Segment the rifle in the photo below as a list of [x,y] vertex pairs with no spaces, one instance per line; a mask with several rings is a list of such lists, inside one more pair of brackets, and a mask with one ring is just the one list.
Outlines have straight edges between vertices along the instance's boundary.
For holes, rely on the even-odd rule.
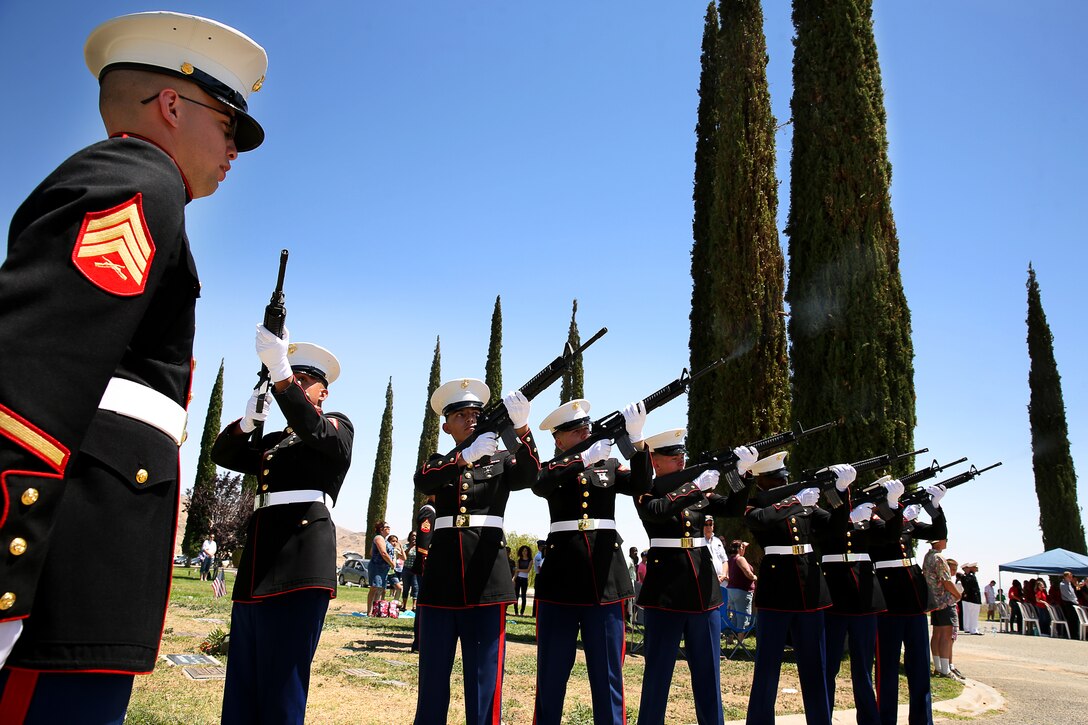
[[[702,453],[693,465],[689,466],[678,472],[665,475],[655,479],[655,489],[663,493],[669,492],[690,481],[707,470],[717,470],[724,473],[736,465],[738,458],[732,448],[724,448],[720,450]],[[761,454],[765,453],[777,448],[792,444],[804,437],[830,429],[843,423],[842,418],[806,430],[799,423],[797,431],[790,430],[747,444]],[[735,493],[743,491],[746,486],[741,477],[727,475],[726,479],[731,490]]]
[[[819,488],[832,508],[837,508],[843,504],[835,485],[836,476],[828,467],[814,471],[807,471],[802,474],[802,480],[796,483],[788,484],[759,492],[756,497],[761,507],[784,499],[795,494],[805,488]],[[859,474],[887,467],[903,459],[926,453],[929,449],[926,448],[903,454],[888,453],[857,461],[850,464]]]
[[[589,437],[561,453],[565,457],[576,455],[586,450],[599,440],[610,439],[616,442],[625,458],[630,459],[636,452],[627,432],[622,412],[616,411],[592,422]],[[692,375],[685,367],[679,377],[641,400],[646,414],[687,392],[692,382],[710,372],[725,362],[725,358],[720,358]]]
[[[264,313],[263,326],[278,337],[282,338],[286,318],[285,297],[283,289],[286,269],[289,253],[288,249],[281,249],[279,267],[276,285]],[[267,367],[262,363],[254,390],[259,390],[257,405],[257,412],[261,414],[265,409],[270,384],[270,373]],[[251,435],[252,444],[258,447],[263,436],[264,421],[257,421]]]
[[[603,326],[596,334],[575,350],[569,342],[565,346],[564,351],[522,386],[517,389],[530,401],[550,386],[572,367],[576,358],[609,331]],[[514,451],[519,443],[512,427],[508,411],[500,398],[496,396],[490,404],[483,409],[478,417],[474,432],[453,450],[459,452],[468,446],[484,433],[491,432],[499,433],[508,451]]]
[[[973,465],[965,472],[936,484],[942,486],[947,490],[959,486],[972,480],[976,477],[987,471],[1002,465],[1001,461],[979,470]],[[936,514],[930,505],[931,498],[925,489],[917,489],[900,497],[900,502],[904,507],[914,504],[923,504],[931,516]]]
[[[882,519],[889,519],[892,513],[886,502],[887,491],[883,485],[874,483],[869,485],[851,497],[853,507],[869,503],[877,504]],[[912,488],[916,485],[934,478],[938,473],[967,461],[966,457],[941,465],[935,458],[930,465],[900,478],[899,481],[907,488]]]

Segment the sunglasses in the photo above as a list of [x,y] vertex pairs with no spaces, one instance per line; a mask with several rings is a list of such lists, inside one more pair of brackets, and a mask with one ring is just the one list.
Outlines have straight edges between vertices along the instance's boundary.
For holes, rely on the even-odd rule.
[[[234,139],[238,128],[238,116],[211,105],[202,102],[185,96],[179,93],[178,97],[184,100],[211,110],[227,117],[229,121],[229,126],[227,134],[227,138]],[[141,101],[141,105],[146,105],[156,99],[159,94],[157,93]]]

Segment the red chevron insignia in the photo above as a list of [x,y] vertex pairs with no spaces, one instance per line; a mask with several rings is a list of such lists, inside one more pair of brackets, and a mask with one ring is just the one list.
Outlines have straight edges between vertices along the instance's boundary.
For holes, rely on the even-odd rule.
[[155,252],[155,246],[144,219],[141,193],[137,193],[132,199],[114,208],[99,212],[89,212],[85,216],[72,253],[72,262],[88,280],[104,291],[121,296],[137,296],[144,292],[149,269]]

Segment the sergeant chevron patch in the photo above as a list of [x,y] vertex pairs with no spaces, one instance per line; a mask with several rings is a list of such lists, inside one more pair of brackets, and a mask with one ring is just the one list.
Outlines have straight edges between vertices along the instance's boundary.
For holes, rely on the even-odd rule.
[[141,193],[137,193],[132,199],[114,208],[99,212],[89,212],[85,216],[72,253],[72,262],[88,280],[104,291],[120,296],[137,296],[144,292],[147,276],[155,251],[155,246],[144,220]]

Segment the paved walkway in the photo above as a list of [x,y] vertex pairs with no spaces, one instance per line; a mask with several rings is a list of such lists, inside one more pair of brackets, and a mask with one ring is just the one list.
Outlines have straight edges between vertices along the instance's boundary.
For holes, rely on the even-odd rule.
[[[1088,722],[1088,642],[1011,634],[989,633],[983,636],[961,635],[954,649],[954,662],[969,680],[960,698],[934,705],[934,723],[948,723],[985,715],[984,725],[1052,723],[1067,724]],[[856,723],[855,710],[835,712],[833,723],[845,725]],[[804,725],[804,714],[776,718],[776,725]],[[899,725],[907,725],[906,708],[901,705]],[[742,721],[731,721],[726,725],[744,725]]]

